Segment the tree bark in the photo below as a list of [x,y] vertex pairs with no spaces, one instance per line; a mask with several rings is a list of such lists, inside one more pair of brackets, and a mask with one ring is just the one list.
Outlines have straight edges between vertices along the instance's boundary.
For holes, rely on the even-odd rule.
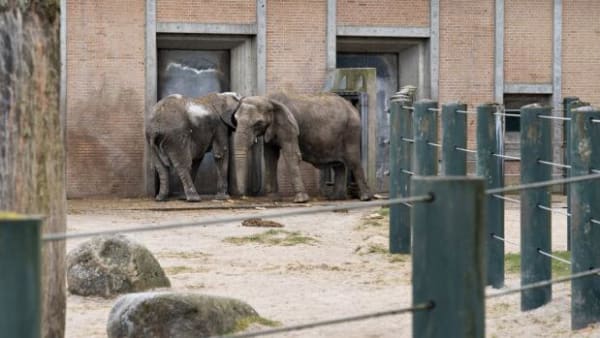
[[[0,0],[0,209],[44,216],[43,233],[63,232],[66,228],[65,161],[64,132],[59,106],[60,78],[60,46],[59,39],[60,17],[59,0]],[[42,337],[63,337],[65,328],[65,241],[43,243],[42,262]]]

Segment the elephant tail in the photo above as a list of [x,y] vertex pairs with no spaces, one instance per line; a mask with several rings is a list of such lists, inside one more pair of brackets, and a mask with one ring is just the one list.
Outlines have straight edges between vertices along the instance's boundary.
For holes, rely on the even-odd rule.
[[170,167],[170,161],[163,148],[163,145],[165,141],[165,136],[159,133],[152,133],[148,138],[148,140],[153,152],[157,155],[158,160],[162,163],[162,165],[166,167]]

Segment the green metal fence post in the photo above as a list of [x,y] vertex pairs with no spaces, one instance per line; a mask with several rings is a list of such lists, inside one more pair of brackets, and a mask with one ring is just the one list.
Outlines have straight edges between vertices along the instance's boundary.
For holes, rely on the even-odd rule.
[[457,150],[457,148],[466,148],[467,144],[467,119],[465,114],[456,113],[459,110],[466,111],[468,105],[461,103],[442,104],[441,116],[442,124],[442,174],[447,176],[454,175],[466,175],[467,153]]
[[41,272],[40,261],[41,257],[40,236],[40,219],[25,218],[21,216],[7,213],[0,213],[0,331],[0,336],[7,337],[39,338],[41,334],[40,328],[41,318],[41,294],[40,290]]
[[[523,285],[546,280],[551,278],[551,262],[549,258],[540,254],[540,250],[548,253],[551,252],[551,213],[540,208],[540,206],[551,207],[551,191],[549,187],[521,191],[521,284]],[[539,160],[552,161],[551,120],[539,118],[538,115],[551,115],[552,107],[543,107],[538,104],[532,104],[521,107],[521,136],[520,140],[521,154],[521,166],[520,171],[522,184],[552,180],[552,166],[540,164]],[[548,303],[551,299],[551,286],[523,291],[521,295],[521,307],[523,311],[534,309]]]
[[413,124],[414,137],[413,158],[413,171],[415,175],[437,175],[438,156],[438,149],[428,143],[436,143],[438,138],[437,135],[437,114],[430,109],[437,109],[437,102],[430,100],[421,100],[414,103]]
[[485,275],[484,253],[485,239],[485,212],[484,179],[462,176],[441,176],[439,177],[414,177],[411,186],[412,195],[424,195],[430,193],[435,197],[431,203],[416,203],[412,209],[412,222],[414,235],[413,252],[413,304],[418,305],[430,301],[434,302],[434,308],[426,312],[415,312],[413,316],[413,337],[425,338],[442,337],[484,337],[485,333],[484,317],[485,309],[484,303]]
[[[572,272],[576,273],[600,267],[600,179],[571,184],[569,193],[572,203]],[[577,176],[586,175],[592,172],[600,173],[600,129],[600,123],[595,123],[591,120],[600,120],[600,109],[588,106],[578,108],[572,111],[571,131],[569,143],[569,148],[571,163],[571,176]],[[600,277],[594,276],[592,277],[579,279],[571,281],[572,294],[571,299],[571,323],[572,329],[580,329],[592,323],[600,322]]]
[[[563,102],[564,116],[568,118],[572,118],[571,109],[579,107],[587,104],[582,103],[577,97],[564,97]],[[564,153],[564,163],[570,164],[571,162],[569,151],[569,143],[571,140],[571,128],[569,127],[569,123],[564,123],[564,137],[566,144],[564,149],[566,150]],[[567,216],[567,250],[571,250],[571,218]],[[568,187],[566,187],[567,195],[567,213],[570,214],[571,212],[571,197],[569,193]],[[570,170],[565,168],[565,177],[571,176]]]
[[[406,106],[410,101],[406,99],[394,100],[390,102],[390,123],[391,127],[390,134],[390,198],[409,197],[409,192],[411,172],[411,156],[413,144],[412,117],[412,111]],[[390,206],[390,216],[389,245],[390,253],[410,253],[411,247],[410,208],[407,204],[396,204]]]
[[[496,155],[503,154],[504,129],[501,117],[495,114],[498,110],[498,104],[484,104],[477,107],[477,125],[476,130],[477,146],[476,175],[485,179],[488,188],[499,188],[504,186],[504,162],[502,158]],[[504,256],[505,250],[504,243],[492,236],[504,237],[504,200],[491,196],[486,196],[487,208],[487,215],[486,222],[487,226],[486,247],[487,276],[486,283],[500,289],[504,284]]]

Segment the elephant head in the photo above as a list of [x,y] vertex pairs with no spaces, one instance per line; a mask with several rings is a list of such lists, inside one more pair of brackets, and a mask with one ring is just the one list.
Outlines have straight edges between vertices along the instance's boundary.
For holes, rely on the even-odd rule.
[[223,92],[225,93],[216,94],[219,96],[220,100],[213,101],[213,105],[215,109],[215,111],[220,112],[220,116],[222,121],[235,131],[237,123],[234,116],[235,112],[241,107],[244,97],[234,92]]
[[[298,144],[299,127],[295,118],[287,107],[280,102],[261,96],[245,97],[243,102],[235,114],[235,119],[238,124],[234,138],[234,149],[236,160],[236,174],[240,193],[245,194],[246,187],[248,152],[259,136],[264,136],[265,146],[277,148],[277,152],[281,151],[289,170],[296,195],[295,202],[306,202],[309,196],[305,193],[298,166],[301,159],[300,150]],[[266,166],[271,165],[266,162]],[[271,174],[276,175],[276,172]]]

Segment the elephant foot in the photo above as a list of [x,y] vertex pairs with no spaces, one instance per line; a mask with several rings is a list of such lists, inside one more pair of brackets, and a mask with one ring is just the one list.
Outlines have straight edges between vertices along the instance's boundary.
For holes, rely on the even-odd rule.
[[374,197],[369,193],[361,193],[360,198],[361,201],[368,201],[372,199]]
[[167,201],[168,195],[169,194],[158,194],[157,196],[156,194],[155,200],[158,202],[163,202]]
[[186,201],[189,202],[199,202],[201,201],[201,197],[196,193],[192,194],[192,193],[186,195]]
[[309,195],[303,192],[300,192],[296,194],[294,199],[294,203],[304,203],[309,201]]
[[218,193],[215,195],[215,199],[218,200],[226,200],[230,199],[230,195],[226,193]]

